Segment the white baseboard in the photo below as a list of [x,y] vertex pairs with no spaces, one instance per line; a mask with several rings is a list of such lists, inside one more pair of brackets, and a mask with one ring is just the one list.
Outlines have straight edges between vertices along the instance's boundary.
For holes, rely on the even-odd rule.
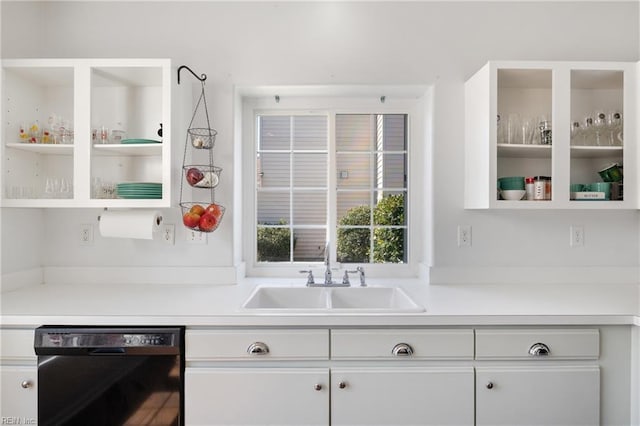
[[136,284],[178,284],[228,285],[237,283],[237,272],[235,267],[44,267],[44,283],[49,284]]
[[20,288],[44,283],[44,273],[42,268],[34,268],[31,269],[3,274],[0,279],[0,291],[3,292],[11,291]]
[[611,283],[622,284],[639,284],[639,269],[635,267],[496,267],[452,267],[431,267],[429,271],[428,280],[431,284],[607,284]]

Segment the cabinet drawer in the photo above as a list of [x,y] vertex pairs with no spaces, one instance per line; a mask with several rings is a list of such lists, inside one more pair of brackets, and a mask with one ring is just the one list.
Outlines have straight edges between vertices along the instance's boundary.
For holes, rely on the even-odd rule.
[[36,360],[36,357],[34,349],[34,329],[1,329],[1,347],[0,357],[4,360]]
[[489,329],[487,330],[476,330],[476,359],[599,359],[599,329],[517,329],[503,330]]
[[187,330],[185,338],[187,360],[238,360],[295,359],[328,359],[329,353],[329,330]]
[[331,355],[333,359],[349,359],[353,358],[366,359],[473,359],[473,330],[419,330],[374,329],[370,330],[331,330]]

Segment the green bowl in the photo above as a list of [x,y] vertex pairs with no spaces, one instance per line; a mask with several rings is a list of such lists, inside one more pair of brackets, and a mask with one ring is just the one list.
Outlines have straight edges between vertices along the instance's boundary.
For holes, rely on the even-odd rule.
[[525,186],[524,177],[520,176],[516,176],[514,177],[503,177],[498,179],[498,188],[502,190],[524,190]]

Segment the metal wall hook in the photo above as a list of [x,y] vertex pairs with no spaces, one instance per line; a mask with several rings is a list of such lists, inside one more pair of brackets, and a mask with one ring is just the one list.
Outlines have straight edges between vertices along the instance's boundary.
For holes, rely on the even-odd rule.
[[192,71],[188,66],[184,65],[181,65],[177,70],[177,81],[179,85],[180,83],[180,73],[183,68],[185,68],[197,79],[201,82],[204,82],[207,78],[206,74],[202,73],[200,77],[196,76],[198,75]]

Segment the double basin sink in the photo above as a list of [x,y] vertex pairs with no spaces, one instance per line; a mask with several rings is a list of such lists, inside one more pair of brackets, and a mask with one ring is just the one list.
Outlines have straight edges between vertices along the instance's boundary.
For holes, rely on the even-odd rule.
[[337,314],[354,313],[408,313],[425,312],[424,307],[417,304],[400,288],[392,287],[257,287],[242,306],[246,309],[268,313],[333,313]]

